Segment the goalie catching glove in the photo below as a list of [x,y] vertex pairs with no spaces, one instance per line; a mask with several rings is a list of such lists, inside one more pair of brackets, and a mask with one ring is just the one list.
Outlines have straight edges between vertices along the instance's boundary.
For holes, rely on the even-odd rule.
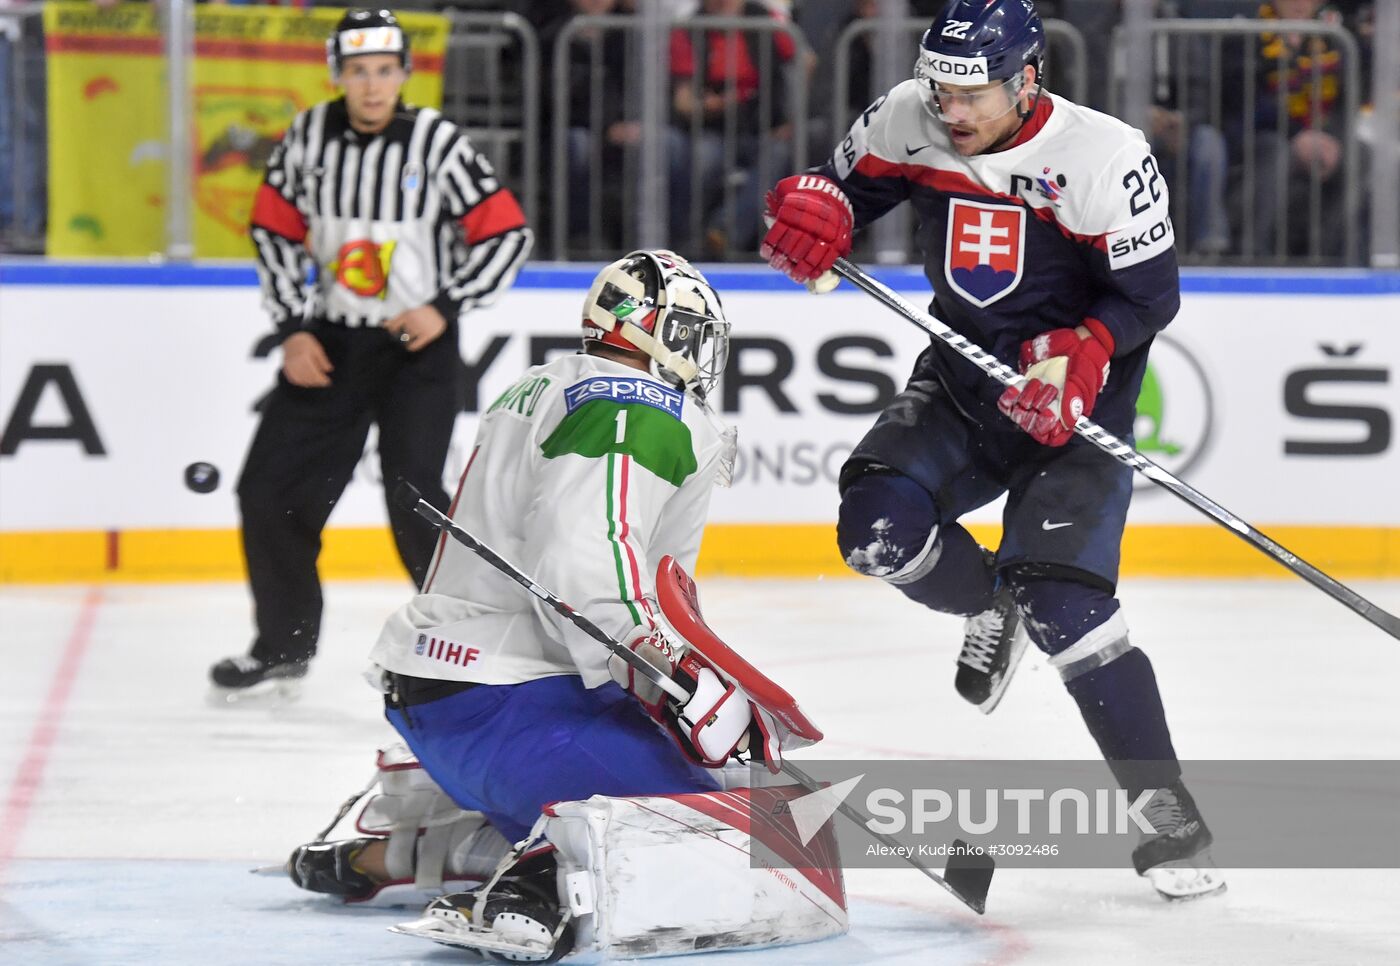
[[698,652],[673,643],[659,630],[643,627],[624,646],[683,688],[691,697],[683,704],[673,700],[655,683],[616,654],[608,659],[609,672],[617,683],[634,695],[649,715],[671,734],[687,757],[705,767],[720,767],[736,753],[747,749],[749,732],[754,723],[748,697],[732,683],[724,680],[712,665]]
[[1040,443],[1050,446],[1063,446],[1073,436],[1075,424],[1081,415],[1090,415],[1108,374],[1115,342],[1107,327],[1097,319],[1087,317],[1080,327],[1055,329],[1024,342],[1020,350],[1020,370],[1027,378],[1023,384],[1006,388],[998,402],[998,409]]
[[770,227],[761,244],[760,253],[770,266],[807,287],[816,294],[822,294],[834,288],[839,280],[831,271],[836,259],[849,254],[854,221],[853,210],[849,199],[836,183],[819,175],[804,174],[783,178],[766,196],[765,221]]

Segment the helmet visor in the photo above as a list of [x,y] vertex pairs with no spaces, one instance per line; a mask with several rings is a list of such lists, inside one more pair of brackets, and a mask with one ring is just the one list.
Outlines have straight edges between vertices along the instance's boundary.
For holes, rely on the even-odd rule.
[[924,102],[926,109],[937,119],[945,123],[970,124],[995,121],[1016,110],[1024,82],[1023,75],[1017,74],[998,83],[973,87],[962,87],[919,77],[925,93]]

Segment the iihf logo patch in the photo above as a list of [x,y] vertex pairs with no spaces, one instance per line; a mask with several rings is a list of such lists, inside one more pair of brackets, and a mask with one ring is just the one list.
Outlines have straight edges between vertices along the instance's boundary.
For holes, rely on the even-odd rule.
[[414,649],[416,654],[421,656],[425,653],[428,639],[427,635],[420,633],[417,638]]
[[945,253],[945,277],[955,291],[973,305],[984,307],[997,301],[1015,289],[1022,277],[1025,234],[1025,212],[1022,207],[985,203],[952,197],[950,202]]
[[403,191],[408,192],[417,190],[421,182],[421,168],[419,164],[415,162],[411,162],[404,166],[401,181],[401,187]]

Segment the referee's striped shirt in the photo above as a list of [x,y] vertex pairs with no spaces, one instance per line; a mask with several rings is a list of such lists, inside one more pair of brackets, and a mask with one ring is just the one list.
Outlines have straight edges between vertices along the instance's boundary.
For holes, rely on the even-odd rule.
[[270,157],[265,178],[256,197],[251,222],[265,306],[283,336],[315,319],[353,326],[379,326],[407,309],[432,303],[451,324],[470,308],[490,303],[511,285],[534,240],[514,195],[500,185],[488,161],[475,150],[464,133],[435,110],[401,106],[391,122],[379,134],[363,135],[351,127],[343,98],[319,104],[297,115]]

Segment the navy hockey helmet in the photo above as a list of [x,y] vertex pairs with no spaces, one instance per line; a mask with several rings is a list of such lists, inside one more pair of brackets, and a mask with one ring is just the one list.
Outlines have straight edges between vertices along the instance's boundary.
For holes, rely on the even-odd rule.
[[698,270],[675,252],[637,250],[603,268],[594,281],[584,302],[583,337],[585,348],[591,340],[628,350],[641,350],[651,357],[653,374],[676,385],[695,389],[703,398],[714,388],[728,357],[729,329],[718,294]]
[[[1042,75],[1045,33],[1041,19],[1031,0],[951,0],[923,35],[914,76],[932,91],[935,84],[974,86],[1020,77],[1027,63],[1035,68],[1038,86]],[[1019,94],[1019,81],[1014,89]]]
[[351,9],[346,11],[326,41],[327,61],[333,82],[338,82],[345,60],[354,56],[385,53],[396,54],[404,71],[411,71],[411,57],[409,39],[392,10],[382,9]]

